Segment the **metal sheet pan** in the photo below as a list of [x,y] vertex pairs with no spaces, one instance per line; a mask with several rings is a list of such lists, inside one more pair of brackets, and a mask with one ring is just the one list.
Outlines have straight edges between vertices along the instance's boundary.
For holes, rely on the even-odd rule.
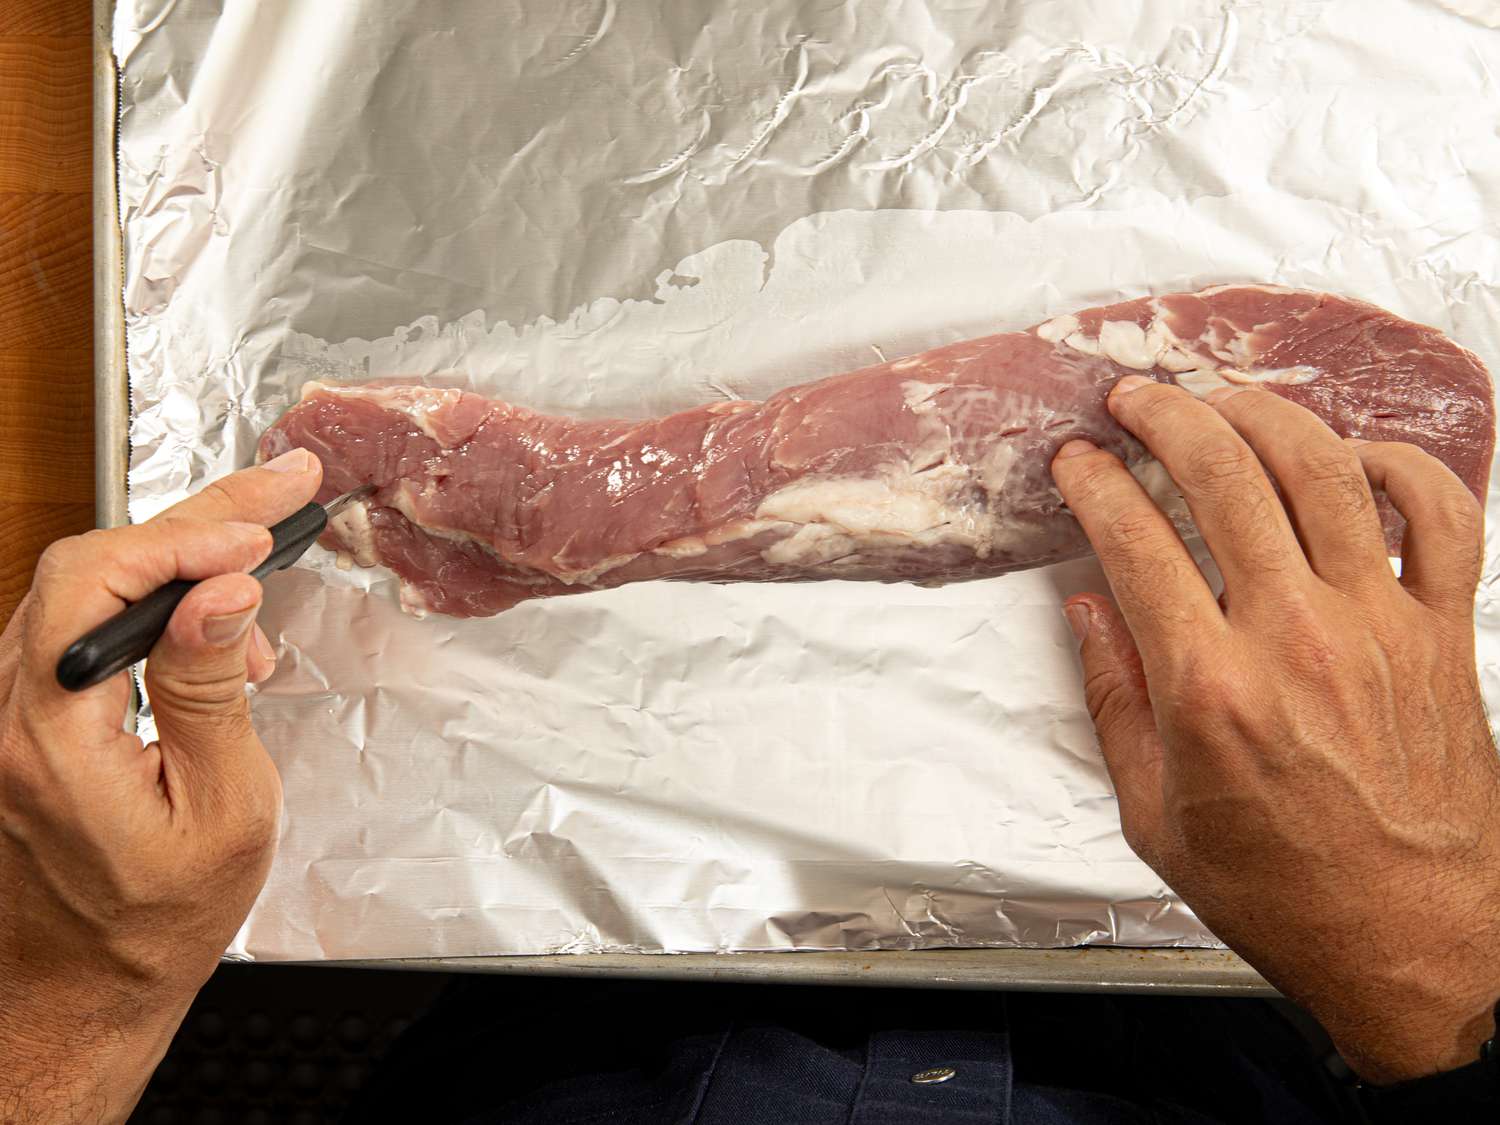
[[111,0],[94,0],[92,25],[93,145],[93,253],[95,389],[95,502],[97,527],[113,527],[127,520],[128,402],[122,291],[123,273],[116,173],[116,128],[118,108],[118,75],[111,47],[110,32],[113,6]]
[[453,972],[494,972],[575,977],[627,975],[660,980],[710,980],[719,982],[1030,991],[1083,991],[1209,995],[1276,996],[1276,991],[1231,951],[1204,949],[1133,949],[1117,947],[1086,947],[1070,949],[960,949],[870,953],[830,952],[657,955],[607,953],[526,957],[401,959],[340,963],[352,967],[429,969]]
[[[437,958],[342,962],[366,967],[569,976],[637,976],[642,978],[948,988],[1123,991],[1274,996],[1274,989],[1236,955],[1224,950],[1092,948],[1062,949],[992,948],[868,953],[811,952],[679,955],[598,953],[526,957]],[[94,0],[94,240],[97,523],[103,528],[126,522],[129,405],[125,355],[122,255],[115,160],[118,78],[110,43],[113,0]]]

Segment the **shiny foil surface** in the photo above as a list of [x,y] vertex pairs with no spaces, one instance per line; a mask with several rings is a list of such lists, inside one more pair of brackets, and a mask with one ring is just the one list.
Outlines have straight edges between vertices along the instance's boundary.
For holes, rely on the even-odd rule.
[[[1500,18],[1477,0],[990,0],[569,0],[120,0],[113,39],[122,74],[119,156],[131,418],[130,515],[139,521],[253,458],[255,440],[309,382],[398,377],[461,385],[541,411],[635,417],[744,396],[1126,297],[1246,280],[1345,292],[1442,329],[1500,371],[1500,141],[1495,125]],[[256,723],[285,780],[280,850],[270,881],[230,953],[263,960],[566,952],[1215,944],[1212,935],[1128,849],[1087,717],[1061,599],[1104,582],[1088,561],[942,589],[837,583],[780,586],[653,584],[527,604],[486,620],[404,616],[389,572],[342,568],[320,549],[269,582],[262,623],[279,651],[279,670],[252,698]],[[1493,539],[1477,612],[1484,694],[1500,701],[1500,546]]]

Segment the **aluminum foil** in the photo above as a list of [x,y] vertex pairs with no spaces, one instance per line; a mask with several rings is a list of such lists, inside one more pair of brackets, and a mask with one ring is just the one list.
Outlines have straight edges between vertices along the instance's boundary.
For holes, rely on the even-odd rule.
[[[311,379],[434,378],[547,411],[634,416],[745,395],[1128,296],[1234,281],[1267,281],[1345,292],[1442,328],[1500,370],[1500,140],[1492,116],[1500,54],[1492,6],[1471,0],[1118,0],[1110,2],[526,0],[121,0],[114,37],[123,72],[120,161],[131,404],[130,514],[140,520],[253,458],[253,441]],[[1089,561],[940,590],[834,583],[778,587],[654,584],[525,605],[487,621],[404,617],[388,573],[340,570],[321,550],[269,584],[263,622],[281,654],[279,671],[253,698],[256,722],[286,782],[282,838],[273,876],[231,952],[266,959],[630,950],[858,949],[970,945],[1207,945],[1214,939],[1121,840],[1114,797],[1089,729],[1061,598],[1103,582]],[[1478,614],[1485,697],[1500,701],[1500,546],[1492,540]]]

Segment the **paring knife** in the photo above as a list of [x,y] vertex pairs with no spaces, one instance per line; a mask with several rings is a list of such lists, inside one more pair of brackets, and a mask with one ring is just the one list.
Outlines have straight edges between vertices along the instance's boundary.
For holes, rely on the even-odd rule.
[[[182,599],[198,582],[180,579],[172,581],[123,610],[71,644],[59,661],[56,672],[58,683],[69,691],[80,691],[100,683],[129,666],[146,658],[165,630],[171,616]],[[250,574],[260,580],[298,560],[326,528],[329,521],[348,504],[374,492],[374,485],[364,485],[340,496],[323,506],[313,502],[270,528],[274,544],[269,554]]]

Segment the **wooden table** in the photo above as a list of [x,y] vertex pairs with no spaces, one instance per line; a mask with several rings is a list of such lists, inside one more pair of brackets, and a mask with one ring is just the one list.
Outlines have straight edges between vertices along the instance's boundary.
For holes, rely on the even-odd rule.
[[91,10],[88,0],[0,0],[0,624],[7,620],[29,584],[36,557],[52,540],[89,529],[94,521],[91,248]]

